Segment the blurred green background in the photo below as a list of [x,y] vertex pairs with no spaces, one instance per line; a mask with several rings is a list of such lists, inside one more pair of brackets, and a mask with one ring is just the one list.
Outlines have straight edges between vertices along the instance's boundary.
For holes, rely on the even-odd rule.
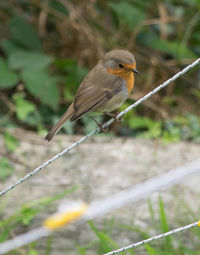
[[[0,123],[1,129],[9,127],[21,127],[25,129],[37,131],[43,135],[53,126],[69,105],[82,79],[95,64],[101,56],[111,49],[124,48],[132,52],[137,60],[137,68],[141,75],[136,77],[136,84],[134,92],[120,110],[126,107],[166,80],[200,56],[200,0],[169,0],[163,1],[159,0],[143,1],[138,0],[120,1],[90,0],[86,1],[76,0],[34,0],[30,1],[22,0],[0,0]],[[163,90],[125,116],[125,122],[120,125],[116,123],[112,126],[110,133],[120,135],[153,138],[161,137],[165,142],[184,140],[200,141],[200,121],[199,117],[200,97],[200,72],[198,66],[179,79],[173,84]],[[69,134],[86,133],[96,125],[90,118],[85,117],[74,123],[68,123],[61,131]],[[107,120],[103,117],[101,121]]]

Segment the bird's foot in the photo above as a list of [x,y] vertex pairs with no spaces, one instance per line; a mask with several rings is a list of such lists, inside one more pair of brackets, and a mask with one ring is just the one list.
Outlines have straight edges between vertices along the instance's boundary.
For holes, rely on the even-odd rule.
[[118,118],[117,115],[120,113],[118,112],[114,114],[115,113],[111,113],[105,112],[104,114],[115,119],[116,122],[121,123],[123,122],[123,117]]
[[100,133],[104,133],[108,132],[108,127],[103,127],[103,124],[99,122],[93,117],[91,115],[91,117],[96,123],[100,130]]

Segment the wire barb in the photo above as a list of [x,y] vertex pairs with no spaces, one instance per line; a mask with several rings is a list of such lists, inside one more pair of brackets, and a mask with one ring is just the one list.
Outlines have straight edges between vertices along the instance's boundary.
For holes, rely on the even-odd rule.
[[[0,197],[4,195],[18,185],[25,181],[39,172],[45,167],[52,163],[53,162],[57,159],[61,157],[65,154],[66,154],[74,148],[78,146],[80,144],[84,142],[90,137],[96,134],[100,131],[100,128],[96,128],[88,134],[61,152],[57,154],[49,160],[44,163],[25,176],[9,186],[0,192]],[[129,111],[137,106],[165,87],[178,78],[200,63],[200,58],[198,58],[198,59],[188,66],[160,85],[140,99],[133,104],[128,107],[117,115],[117,119],[121,117]],[[113,118],[108,121],[102,125],[102,128],[107,127],[114,122],[114,118]]]

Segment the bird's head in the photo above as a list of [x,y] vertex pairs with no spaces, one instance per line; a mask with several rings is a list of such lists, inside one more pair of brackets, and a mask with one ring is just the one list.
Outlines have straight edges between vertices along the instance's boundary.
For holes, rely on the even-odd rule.
[[103,60],[103,62],[106,68],[109,73],[114,74],[118,76],[123,77],[134,73],[139,74],[138,70],[136,68],[136,62],[134,56],[127,50],[112,50],[106,54]]

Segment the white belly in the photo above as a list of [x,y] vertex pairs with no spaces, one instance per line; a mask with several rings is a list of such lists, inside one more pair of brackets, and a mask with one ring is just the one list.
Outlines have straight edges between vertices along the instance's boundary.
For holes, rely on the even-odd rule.
[[100,112],[111,112],[120,107],[128,97],[129,95],[128,91],[126,87],[127,86],[123,86],[121,91],[110,99],[108,100],[106,104],[102,106],[95,110],[95,111]]

